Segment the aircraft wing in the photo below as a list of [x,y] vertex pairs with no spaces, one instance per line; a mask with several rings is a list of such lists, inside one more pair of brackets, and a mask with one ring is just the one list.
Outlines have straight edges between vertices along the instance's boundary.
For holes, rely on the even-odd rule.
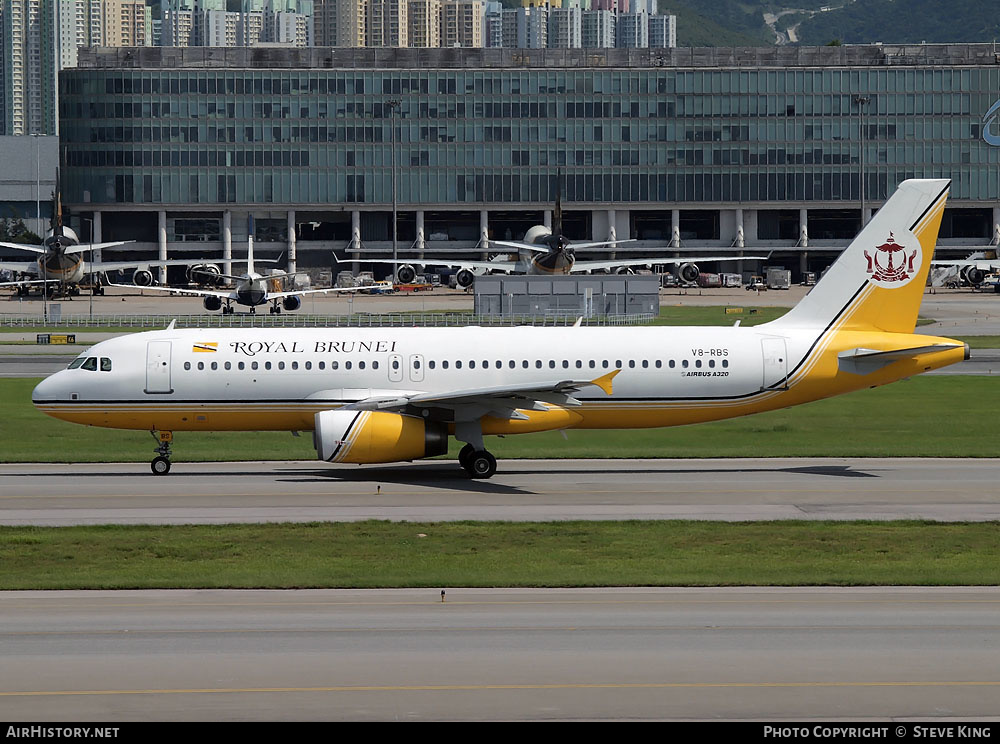
[[[161,267],[172,266],[189,266],[208,263],[219,263],[221,259],[196,259],[144,260],[136,260],[112,262],[100,262],[92,261],[87,263],[86,268],[89,273],[97,273],[135,268]],[[217,275],[229,278],[239,279],[243,277],[230,277],[226,275]]]
[[47,252],[46,249],[38,246],[15,243],[0,242],[0,247],[8,248],[27,251],[39,254],[43,254]]
[[38,264],[34,262],[27,262],[23,263],[19,262],[15,263],[11,262],[0,262],[0,270],[14,271],[20,273],[27,273],[32,274],[37,273]]
[[[462,269],[477,269],[493,271],[513,272],[518,270],[518,262],[510,261],[471,261],[427,257],[420,259],[409,259],[401,260],[361,258],[357,260],[362,263],[380,263],[398,266],[416,264],[424,266],[431,265],[439,265]],[[351,261],[342,261],[335,256],[337,263],[347,263]]]
[[215,290],[204,290],[154,285],[146,286],[141,286],[133,284],[123,284],[109,283],[108,286],[130,289],[147,290],[166,292],[177,294],[196,296],[212,296],[224,299],[236,299],[235,293],[231,291]]
[[964,260],[935,260],[931,262],[931,266],[952,267],[957,267],[961,268],[974,266],[978,269],[989,272],[1000,268],[1000,261],[996,260],[966,259]]
[[35,280],[27,280],[6,282],[0,283],[0,287],[19,286],[52,283],[59,283],[60,280],[56,279],[50,279],[46,280],[39,279]]
[[612,380],[621,371],[617,369],[592,380],[558,380],[431,393],[420,392],[396,397],[373,397],[348,405],[345,409],[362,410],[403,411],[409,408],[442,408],[454,411],[456,420],[479,417],[488,414],[505,418],[520,419],[527,418],[522,414],[518,414],[516,409],[535,410],[546,410],[544,403],[561,406],[577,406],[581,403],[572,395],[581,389],[590,386],[596,386],[610,396],[612,392]]
[[267,292],[267,300],[279,299],[290,296],[300,296],[312,294],[317,294],[346,292],[357,293],[361,290],[367,289],[370,287],[358,287],[338,288],[335,287],[331,288],[307,289],[303,290],[276,292]]
[[[538,252],[546,253],[550,250],[544,246],[514,241],[510,241],[490,240],[488,244]],[[613,240],[581,243],[573,242],[569,243],[569,247],[576,249],[585,249],[631,242],[635,242],[635,239],[624,239],[622,240]]]
[[755,260],[766,260],[769,256],[686,256],[677,258],[659,256],[661,257],[630,258],[613,260],[587,261],[577,260],[573,265],[571,273],[578,273],[583,271],[606,270],[634,266],[671,265],[675,264],[720,261]]
[[136,241],[119,241],[89,244],[78,244],[74,246],[67,247],[64,251],[67,254],[72,254],[113,247],[130,244]]

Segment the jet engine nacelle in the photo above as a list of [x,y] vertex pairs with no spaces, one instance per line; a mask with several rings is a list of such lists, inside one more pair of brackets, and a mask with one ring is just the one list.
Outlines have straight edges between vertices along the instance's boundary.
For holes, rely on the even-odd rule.
[[675,270],[676,277],[685,282],[696,282],[700,274],[699,267],[693,263],[686,263],[682,264],[678,264]]
[[190,266],[187,270],[187,277],[189,281],[200,284],[205,284],[211,286],[218,286],[222,283],[220,275],[221,271],[219,266],[215,264],[197,264]]
[[132,280],[135,285],[144,287],[153,285],[153,275],[149,269],[137,269],[133,274]]
[[416,279],[416,272],[413,266],[409,265],[400,265],[396,272],[396,279],[398,283],[405,284],[410,284]]
[[961,269],[960,274],[963,280],[973,286],[979,286],[985,279],[986,275],[984,271],[975,266],[966,266]]
[[221,309],[222,305],[222,299],[217,296],[206,296],[203,301],[204,308],[209,311],[217,311]]
[[362,463],[379,463],[403,461],[445,454],[449,445],[447,427],[444,423],[429,422],[417,417],[386,412],[342,410],[328,410],[315,413],[314,443],[319,459],[332,462]]
[[283,298],[282,303],[283,308],[287,311],[294,311],[299,309],[302,303],[301,298],[293,295]]
[[468,269],[461,269],[455,274],[455,279],[457,286],[464,289],[469,287],[473,284],[475,277],[472,271]]

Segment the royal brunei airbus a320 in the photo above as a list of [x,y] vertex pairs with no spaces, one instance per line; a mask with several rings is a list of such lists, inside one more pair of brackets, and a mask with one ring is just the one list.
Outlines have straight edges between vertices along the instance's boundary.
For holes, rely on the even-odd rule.
[[333,463],[387,463],[443,455],[451,436],[464,443],[459,461],[472,478],[492,477],[498,464],[485,447],[485,436],[568,429],[613,429],[674,426],[723,419],[786,407],[892,382],[967,359],[968,347],[959,341],[913,334],[949,186],[948,180],[907,180],[901,186],[804,299],[785,316],[757,327],[510,328],[302,329],[169,329],[120,337],[96,345],[34,388],[33,403],[50,416],[90,426],[151,431],[160,441],[151,471],[167,474],[173,431],[312,430],[318,458]]

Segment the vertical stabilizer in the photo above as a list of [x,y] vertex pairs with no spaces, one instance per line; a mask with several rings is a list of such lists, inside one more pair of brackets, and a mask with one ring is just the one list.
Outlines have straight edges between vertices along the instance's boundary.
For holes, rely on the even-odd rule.
[[835,323],[844,330],[880,330],[888,332],[913,333],[950,184],[948,179],[911,179],[904,181],[802,301],[783,317],[769,324],[773,328],[827,328]]
[[248,243],[247,266],[247,274],[251,277],[254,273],[253,241],[254,239],[254,225],[252,215],[248,215]]

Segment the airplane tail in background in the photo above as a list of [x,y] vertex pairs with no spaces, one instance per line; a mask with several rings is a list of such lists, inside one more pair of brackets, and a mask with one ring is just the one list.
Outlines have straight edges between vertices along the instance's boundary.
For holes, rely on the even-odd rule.
[[827,328],[837,324],[840,329],[864,331],[878,330],[897,333],[910,333],[914,331],[950,184],[948,179],[911,179],[903,182],[892,196],[839,257],[813,289],[788,314],[769,324],[773,329],[798,328]]
[[253,251],[254,229],[254,224],[252,215],[248,215],[248,243],[247,266],[247,274],[251,276],[254,274],[254,260]]

